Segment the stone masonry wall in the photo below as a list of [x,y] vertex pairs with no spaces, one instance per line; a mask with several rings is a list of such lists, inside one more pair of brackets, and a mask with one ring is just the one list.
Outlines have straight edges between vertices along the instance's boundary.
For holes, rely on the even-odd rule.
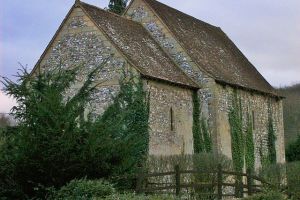
[[71,68],[76,66],[80,66],[80,73],[76,78],[76,82],[70,89],[66,91],[66,96],[69,97],[75,95],[79,88],[86,79],[89,72],[97,66],[103,65],[101,71],[94,78],[96,84],[100,84],[92,96],[93,99],[87,107],[94,116],[102,114],[107,107],[112,101],[112,97],[118,92],[119,88],[118,82],[121,73],[125,66],[125,60],[117,51],[106,38],[97,28],[89,18],[84,13],[81,8],[75,8],[72,12],[42,60],[40,65],[43,70],[47,70],[51,67],[61,66],[63,68]]
[[150,134],[149,155],[160,155],[189,154],[193,154],[193,135],[192,131],[193,119],[192,115],[193,111],[192,91],[191,90],[152,81],[146,81],[146,87],[150,97],[150,114],[149,118]]
[[[194,63],[169,30],[148,6],[144,2],[143,0],[134,0],[125,14],[129,18],[143,24],[143,25],[160,45],[186,74],[190,76],[195,82],[199,83],[202,87],[199,91],[199,96],[201,101],[202,113],[208,120],[211,133],[213,137],[213,143],[215,152],[220,152],[231,158],[231,143],[230,130],[228,118],[228,110],[231,103],[230,100],[230,93],[234,90],[230,87],[224,87],[218,84],[196,65]],[[266,149],[266,140],[268,116],[268,102],[271,102],[273,113],[274,125],[277,137],[276,146],[278,162],[285,162],[284,154],[283,133],[282,106],[281,101],[276,101],[275,99],[241,90],[240,92],[242,97],[244,119],[246,119],[247,109],[254,113],[255,124],[254,137],[255,142],[256,166],[260,165],[258,154],[258,150],[262,143],[263,149]]]
[[[237,92],[241,99],[243,114],[243,127],[246,132],[247,114],[253,115],[255,116],[249,120],[253,120],[253,130],[255,150],[255,168],[257,169],[261,166],[260,149],[266,155],[268,151],[267,143],[268,133],[268,118],[269,114],[268,112],[271,105],[273,122],[276,138],[277,136],[276,145],[277,162],[281,163],[285,162],[284,151],[284,141],[282,107],[282,101],[267,96],[249,92],[242,90],[238,90]],[[230,127],[228,118],[228,114],[232,104],[233,87],[217,85],[218,94],[217,101],[217,122],[218,132],[220,136],[220,151],[228,157],[230,158],[232,157],[231,146]]]
[[[215,128],[215,110],[213,105],[215,104],[214,99],[214,93],[213,89],[216,83],[212,78],[201,70],[192,60],[186,52],[177,41],[173,35],[169,30],[145,3],[142,0],[138,1],[133,1],[129,8],[125,14],[129,18],[133,20],[141,23],[148,31],[152,36],[169,55],[178,66],[191,78],[201,86],[201,89],[197,92],[201,102],[201,110],[202,114],[208,121],[209,128],[213,137],[213,143],[217,144],[217,136]],[[217,151],[217,145],[214,145],[214,151]]]
[[[73,96],[86,78],[86,75],[96,66],[104,62],[104,60],[108,60],[107,63],[95,78],[95,83],[101,83],[93,95],[93,100],[89,108],[95,116],[103,113],[108,106],[112,101],[112,97],[117,94],[119,87],[118,82],[125,60],[114,48],[106,38],[89,19],[80,8],[75,8],[50,48],[49,48],[41,62],[41,69],[46,70],[54,66],[59,66],[66,68],[82,65],[81,71],[76,82],[66,93],[66,97]],[[145,87],[148,91],[150,95],[150,116],[149,120],[150,134],[150,154],[179,154],[183,152],[190,154],[193,152],[192,123],[192,111],[193,107],[192,102],[192,93],[190,90],[152,81],[145,81]],[[171,134],[170,125],[170,110],[171,106],[173,110],[174,129]]]

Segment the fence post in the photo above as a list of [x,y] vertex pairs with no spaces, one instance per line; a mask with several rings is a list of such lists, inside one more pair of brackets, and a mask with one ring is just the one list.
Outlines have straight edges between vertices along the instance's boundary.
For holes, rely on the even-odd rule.
[[180,194],[180,172],[179,165],[175,165],[175,177],[176,191],[176,196],[179,196]]
[[217,173],[217,198],[218,200],[222,200],[222,190],[223,176],[222,171],[222,167],[219,163]]
[[252,171],[249,167],[247,170],[247,184],[248,194],[250,197],[253,193],[253,188],[252,186],[253,182],[252,175]]

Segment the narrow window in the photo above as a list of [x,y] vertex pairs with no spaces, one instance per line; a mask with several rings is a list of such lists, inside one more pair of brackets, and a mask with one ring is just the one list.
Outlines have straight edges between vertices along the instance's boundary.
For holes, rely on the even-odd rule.
[[255,113],[256,112],[252,111],[252,127],[254,131],[255,129],[255,125],[256,127],[255,122]]
[[174,131],[174,112],[172,106],[170,109],[170,123],[171,131]]

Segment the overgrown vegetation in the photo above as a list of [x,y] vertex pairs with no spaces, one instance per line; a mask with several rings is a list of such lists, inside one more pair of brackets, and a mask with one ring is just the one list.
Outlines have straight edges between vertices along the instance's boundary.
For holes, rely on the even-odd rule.
[[255,195],[250,197],[244,198],[244,200],[283,200],[285,199],[284,195],[277,191],[267,191],[265,192],[264,192],[260,194]]
[[[216,173],[209,173],[217,170],[219,165],[221,165],[223,170],[232,171],[232,165],[231,161],[224,156],[220,155],[216,156],[210,153],[198,153],[200,154],[186,155],[158,156],[150,156],[146,164],[146,168],[151,172],[159,173],[170,172],[174,171],[175,166],[178,166],[180,170],[197,170],[205,173],[189,174],[181,174],[180,181],[183,184],[188,184],[192,183],[196,184],[205,183],[212,183],[217,181],[217,177]],[[189,199],[203,199],[207,200],[211,199],[215,199],[215,195],[216,187],[198,187],[185,192],[185,196]],[[149,183],[150,182],[158,183],[160,187],[164,185],[166,186],[172,183],[174,186],[175,180],[175,175],[166,175],[168,176],[154,177],[149,179]],[[225,181],[227,177],[225,174],[222,179]]]
[[[41,73],[32,78],[25,69],[18,75],[19,79],[16,83],[8,79],[4,79],[5,91],[8,95],[12,95],[19,103],[12,111],[13,115],[19,122],[16,128],[6,133],[5,141],[0,147],[0,196],[9,199],[24,199],[29,197],[44,198],[48,187],[59,188],[73,179],[85,177],[89,179],[108,178],[114,176],[134,173],[137,168],[143,161],[148,150],[148,107],[140,79],[126,74],[120,81],[120,91],[103,115],[93,119],[90,114],[84,119],[84,111],[89,101],[93,100],[91,95],[97,87],[94,80],[95,75],[103,66],[98,66],[88,74],[87,81],[80,87],[75,95],[66,98],[63,93],[70,88],[76,80],[76,76],[79,71],[78,68],[64,70],[58,67],[53,70]],[[118,183],[124,187],[132,187],[132,182]]]
[[272,108],[269,102],[268,115],[268,158],[270,163],[276,163],[276,146],[275,148],[276,137],[273,122],[273,115]]
[[237,91],[234,91],[232,98],[232,105],[229,112],[229,119],[231,135],[231,143],[233,164],[236,171],[241,172],[243,171],[244,163],[244,154],[245,150],[243,132],[243,126],[242,111],[241,100],[238,96]]
[[60,190],[50,192],[49,197],[48,195],[47,199],[52,200],[86,200],[98,198],[104,198],[108,196],[116,193],[116,190],[112,184],[104,180],[88,180],[86,178],[82,179],[75,179],[71,181],[64,186],[59,189]]
[[126,7],[128,0],[110,0],[109,5],[108,4],[109,11],[113,12],[120,15],[123,14],[124,11]]
[[300,103],[299,105],[300,99],[300,84],[297,84],[292,86],[280,88],[278,90],[281,95],[285,97],[286,97],[283,101],[283,116],[284,124],[285,138],[286,148],[291,143],[297,140],[297,138],[300,133],[300,122],[299,124],[300,118]]
[[271,184],[272,185],[265,185],[264,191],[265,190],[266,191],[281,192],[282,194],[286,194],[288,198],[286,199],[291,199],[293,200],[300,199],[300,173],[299,175],[300,167],[300,162],[290,162],[292,163],[280,164],[272,164],[262,169],[260,176],[264,178],[267,182]]
[[300,122],[300,103],[299,105],[300,99],[300,84],[296,84],[296,85],[288,87],[280,88],[278,89],[281,94],[287,98],[283,100],[283,111],[285,135],[286,151],[286,157],[288,161],[300,161]]
[[[253,173],[255,162],[254,146],[253,131],[253,124],[252,120],[253,116],[249,113],[250,105],[248,107],[247,111],[246,120],[243,120],[243,113],[241,99],[238,94],[238,92],[234,89],[232,97],[232,104],[228,115],[229,119],[230,128],[231,136],[231,144],[233,164],[234,167],[237,172],[243,172],[244,166],[248,170],[249,168]],[[236,184],[241,186],[242,182],[242,177],[236,176]],[[242,196],[242,188],[235,190],[237,196]],[[245,127],[246,127],[245,134],[243,130],[244,125],[243,122],[246,121]]]
[[252,172],[254,171],[255,161],[254,145],[253,132],[253,126],[252,117],[249,113],[249,111],[248,110],[247,119],[247,126],[245,138],[245,149],[246,147],[245,154],[245,160],[246,168],[252,170]]
[[3,128],[4,128],[11,125],[11,121],[10,121],[9,117],[4,114],[0,114],[0,129]]
[[286,152],[286,157],[289,162],[296,161],[300,161],[300,135],[299,135],[297,140],[294,142],[288,145]]
[[194,91],[193,94],[193,132],[194,152],[196,153],[200,153],[204,152],[208,153],[212,151],[212,142],[211,135],[209,131],[207,121],[202,115],[201,110],[200,99],[196,91]]

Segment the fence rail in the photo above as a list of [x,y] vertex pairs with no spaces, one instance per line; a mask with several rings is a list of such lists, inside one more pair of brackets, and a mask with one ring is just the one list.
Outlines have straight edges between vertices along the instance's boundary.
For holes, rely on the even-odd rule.
[[[258,193],[262,191],[262,186],[268,183],[261,178],[254,175],[253,174],[252,170],[248,169],[246,173],[243,173],[231,171],[224,171],[220,165],[218,166],[217,170],[206,171],[196,170],[180,170],[180,168],[177,164],[174,168],[174,171],[165,172],[161,173],[141,173],[137,176],[136,193],[153,193],[157,194],[166,193],[174,193],[175,190],[175,196],[180,196],[182,193],[182,189],[202,189],[209,188],[214,192],[209,195],[214,195],[216,199],[220,200],[224,197],[234,197],[241,198],[246,194],[249,196]],[[212,174],[216,177],[214,181],[210,182],[201,182],[201,180],[194,182],[182,183],[181,180],[182,175],[186,175],[188,174],[191,176],[202,174]],[[168,176],[174,176],[175,180],[173,183],[158,183],[149,181],[149,178],[161,177],[162,178]],[[237,177],[234,182],[223,182],[224,175],[229,176]],[[234,187],[234,194],[226,193],[223,192],[224,187]],[[174,192],[167,192],[171,190]]]

